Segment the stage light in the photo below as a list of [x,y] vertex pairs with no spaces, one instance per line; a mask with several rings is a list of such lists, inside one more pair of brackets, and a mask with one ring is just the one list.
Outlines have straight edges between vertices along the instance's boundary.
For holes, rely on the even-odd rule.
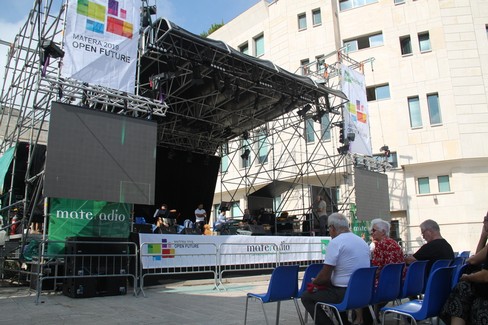
[[44,50],[45,54],[46,54],[53,58],[60,58],[64,57],[64,51],[59,47],[51,40],[47,40],[43,39],[42,41],[41,39],[41,48]]
[[320,110],[311,118],[316,122],[320,122],[322,118],[325,114],[326,112],[322,110]]
[[64,51],[59,47],[51,40],[42,39],[40,43],[40,46],[42,50],[40,53],[41,64],[43,67],[43,77],[45,74],[45,70],[50,58],[60,58],[64,57]]
[[156,5],[152,5],[154,6],[146,6],[142,8],[142,27],[146,27],[151,25],[152,23],[152,15],[156,15],[157,11],[157,9]]
[[347,139],[350,143],[351,142],[355,140],[355,133],[349,132],[351,133],[347,133]]
[[349,149],[349,144],[341,146],[337,149],[339,154],[344,155],[348,153]]
[[312,107],[310,104],[306,104],[303,108],[297,111],[297,115],[303,118],[304,118],[306,114]]
[[250,154],[250,150],[249,149],[245,149],[244,153],[241,155],[241,158],[245,160],[247,160],[248,159]]

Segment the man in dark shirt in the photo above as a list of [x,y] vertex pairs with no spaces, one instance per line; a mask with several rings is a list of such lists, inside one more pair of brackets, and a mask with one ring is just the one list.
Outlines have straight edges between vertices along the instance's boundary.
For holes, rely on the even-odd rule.
[[418,251],[412,255],[410,255],[405,258],[405,262],[409,264],[416,260],[428,260],[427,270],[430,270],[431,266],[436,260],[445,259],[454,259],[454,254],[453,250],[451,246],[441,235],[439,225],[434,220],[428,219],[421,223],[420,227],[423,238],[428,242],[421,247],[420,247]]

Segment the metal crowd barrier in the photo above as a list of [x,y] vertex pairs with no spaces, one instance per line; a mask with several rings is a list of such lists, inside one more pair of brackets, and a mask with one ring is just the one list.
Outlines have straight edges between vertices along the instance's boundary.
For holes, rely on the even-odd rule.
[[[63,278],[63,292],[67,291],[73,297],[82,297],[87,293],[82,291],[88,287],[94,292],[105,292],[105,295],[125,294],[127,290],[127,279],[132,278],[134,284],[133,289],[133,295],[137,296],[137,283],[139,267],[138,250],[136,243],[125,241],[85,241],[81,240],[63,241],[52,241],[46,240],[38,243],[38,255],[32,256],[32,260],[23,262],[31,265],[30,270],[21,271],[31,277],[31,285],[36,291],[36,304],[38,303],[43,287],[43,281],[53,280],[53,291],[57,290],[56,286]],[[49,246],[66,245],[62,253],[50,253]],[[103,288],[93,288],[93,286],[101,286],[99,282],[105,283]],[[84,285],[89,278],[90,285]],[[59,267],[64,264],[64,268]]]
[[[59,241],[46,241],[38,242],[38,253],[29,261],[24,261],[32,267],[20,271],[31,279],[31,288],[36,290],[36,303],[38,303],[43,289],[43,283],[51,279],[52,290],[56,290],[57,284],[63,282],[63,293],[67,287],[72,290],[70,295],[84,294],[77,291],[82,279],[100,280],[100,278],[125,278],[125,285],[130,277],[133,282],[133,295],[137,297],[139,290],[145,297],[144,286],[146,277],[177,274],[194,274],[209,273],[213,274],[214,290],[226,290],[223,282],[225,275],[234,272],[265,271],[274,269],[277,265],[297,264],[304,267],[312,263],[322,263],[326,248],[324,243],[297,242],[267,243],[201,243],[169,242],[165,244],[158,242],[145,242],[140,245],[140,251],[136,243],[123,241],[85,241],[81,240]],[[56,254],[50,253],[49,246],[67,245],[62,254]],[[185,245],[185,253],[181,253],[180,245]],[[196,253],[188,253],[192,248]]]
[[[168,243],[167,249],[161,249],[162,245],[161,242],[154,242],[150,243],[141,243],[140,258],[141,258],[140,269],[140,290],[145,298],[144,285],[144,281],[147,276],[156,276],[176,274],[213,273],[214,277],[214,289],[218,288],[218,275],[217,253],[218,255],[217,245],[213,243]],[[190,245],[205,251],[203,254],[201,251],[194,253],[186,253],[184,254],[178,253],[178,245]],[[170,261],[169,266],[164,266],[164,260]]]
[[[160,251],[155,251],[149,247],[161,247],[161,241],[152,243],[142,243],[141,248],[140,290],[145,297],[144,288],[144,280],[146,276],[199,273],[214,273],[214,289],[221,290],[226,290],[223,282],[225,274],[232,272],[243,272],[273,270],[277,265],[296,264],[305,267],[312,263],[323,263],[326,246],[322,243],[223,243],[219,245],[212,243],[190,243],[199,247],[206,253],[178,253],[178,247],[169,242],[166,250],[159,248]],[[166,260],[168,266],[164,266]]]
[[[297,265],[305,267],[312,263],[323,263],[323,258],[326,246],[322,243],[285,242],[279,244],[273,243],[259,243],[255,244],[243,243],[224,243],[219,246],[219,287],[225,288],[222,281],[226,272],[271,270],[280,265]],[[243,245],[246,249],[242,249]]]

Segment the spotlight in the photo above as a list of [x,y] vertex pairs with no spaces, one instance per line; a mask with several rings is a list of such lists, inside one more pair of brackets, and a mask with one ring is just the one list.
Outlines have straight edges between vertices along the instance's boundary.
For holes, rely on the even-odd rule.
[[59,47],[51,40],[48,40],[45,39],[41,40],[41,48],[44,50],[45,54],[53,58],[60,58],[64,57],[64,51]]
[[310,104],[306,104],[303,108],[297,111],[297,115],[303,118],[304,118],[307,112],[312,108]]
[[146,27],[152,24],[152,15],[156,15],[157,11],[157,9],[155,5],[151,6],[149,6],[143,7],[142,12],[142,27]]
[[249,133],[247,130],[243,132],[242,136],[244,140],[248,140],[249,138]]
[[249,149],[245,149],[244,153],[241,155],[241,158],[245,160],[247,160],[248,159],[250,154],[250,150]]
[[347,140],[349,140],[351,142],[355,140],[355,133],[351,132],[352,133],[347,133]]
[[320,110],[311,118],[316,122],[320,122],[322,118],[325,114],[326,112],[322,110]]
[[349,144],[341,146],[337,149],[339,154],[344,155],[348,153],[349,149]]

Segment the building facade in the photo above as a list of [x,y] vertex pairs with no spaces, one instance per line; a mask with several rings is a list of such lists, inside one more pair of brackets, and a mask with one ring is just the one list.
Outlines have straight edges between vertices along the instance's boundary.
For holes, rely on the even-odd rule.
[[[488,179],[488,144],[485,139],[488,135],[488,2],[481,0],[322,0],[295,1],[291,0],[262,1],[214,32],[210,37],[221,40],[242,52],[270,61],[291,72],[316,76],[326,72],[324,68],[341,60],[340,53],[345,53],[352,61],[342,63],[359,62],[366,79],[372,149],[374,154],[380,156],[384,154],[380,148],[388,146],[391,155],[388,159],[393,167],[387,173],[389,181],[390,212],[392,219],[398,221],[401,240],[411,243],[407,247],[415,247],[423,243],[419,225],[424,219],[434,219],[439,223],[442,235],[451,243],[455,251],[474,250],[481,230],[483,217],[488,209],[488,193],[485,189]],[[295,145],[288,149],[290,141],[298,136],[293,132],[269,144],[272,159],[285,156],[298,160],[320,142],[319,151],[329,158],[338,146],[335,129],[321,130],[321,121],[312,125],[319,137],[307,139],[307,125],[305,120],[305,145]],[[333,172],[325,166],[319,176],[329,187],[340,188],[337,193],[339,203],[347,192],[347,170],[337,165]],[[304,195],[299,190],[289,198],[291,209],[301,206],[306,208],[312,199],[310,193]],[[242,208],[246,206],[247,184],[236,183],[232,186]],[[222,200],[225,185],[217,184],[214,205]],[[225,173],[242,172],[247,166],[236,164],[225,168]],[[271,177],[284,180],[291,177],[288,172]],[[338,158],[329,159],[325,165],[332,166]],[[270,182],[271,178],[260,182],[258,187]],[[329,86],[337,86],[337,81],[331,80]],[[263,171],[256,171],[256,175],[262,175]]]

